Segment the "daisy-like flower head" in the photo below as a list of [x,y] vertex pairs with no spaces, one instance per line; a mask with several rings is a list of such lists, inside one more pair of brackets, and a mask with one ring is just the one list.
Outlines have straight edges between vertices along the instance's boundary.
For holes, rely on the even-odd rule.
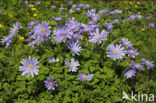
[[6,44],[5,48],[9,48],[8,47],[12,41],[12,36],[10,35],[6,37],[5,36],[2,40],[1,38],[1,42],[2,44],[6,43]]
[[80,65],[77,59],[76,61],[73,57],[71,60],[71,61],[70,63],[67,59],[65,62],[65,66],[66,65],[68,69],[69,67],[69,72],[72,71],[70,72],[75,72],[79,69],[76,67]]
[[57,22],[62,21],[62,17],[56,17],[52,16],[52,19]]
[[90,32],[94,31],[94,29],[91,25],[81,24],[82,30],[81,28],[80,33],[84,32],[87,33],[92,33]]
[[59,58],[54,59],[56,58],[54,56],[53,58],[49,58],[48,63],[51,63],[54,62],[52,63],[57,62],[59,61]]
[[78,7],[80,7],[80,8],[85,6],[83,5],[85,4],[79,4]]
[[93,78],[94,74],[88,74],[88,75],[80,73],[78,76],[78,77],[80,80],[81,81],[89,81]]
[[91,5],[87,4],[86,3],[85,8],[90,8],[90,6]]
[[148,69],[154,67],[153,61],[150,61],[143,58],[141,61],[143,62],[141,63],[146,65]]
[[122,57],[125,56],[125,52],[126,52],[122,46],[121,48],[121,45],[116,44],[118,45],[113,46],[115,45],[108,46],[107,49],[110,51],[105,53],[107,53],[107,57],[113,58],[113,60],[120,59],[124,58]]
[[121,14],[123,13],[119,10],[115,10],[111,12],[109,13],[111,14]]
[[69,30],[73,32],[78,31],[78,30],[80,27],[80,23],[78,23],[78,22],[73,20],[75,18],[71,18],[73,19],[69,21],[67,21],[66,26],[68,29],[69,27]]
[[93,14],[92,16],[92,20],[95,22],[97,22],[100,18],[101,16],[98,14]]
[[72,53],[73,57],[75,54],[79,55],[79,53],[80,53],[82,49],[79,45],[78,43],[73,43],[69,44],[69,47],[68,47]]
[[21,24],[18,22],[15,23],[17,24],[13,24],[13,28],[10,28],[10,35],[13,36],[18,32],[21,27]]
[[31,21],[29,25],[28,23],[28,28],[31,28],[36,26],[39,22],[37,21]]
[[30,56],[28,57],[30,58],[23,59],[21,62],[22,65],[24,65],[19,67],[19,71],[23,71],[22,75],[25,75],[26,73],[27,77],[28,78],[31,73],[32,78],[34,75],[34,74],[38,75],[38,71],[40,70],[38,70],[39,66],[36,65],[40,62],[36,61],[38,60],[33,57],[32,60]]
[[119,23],[119,20],[118,19],[114,19],[112,22],[113,23]]
[[106,10],[101,10],[100,9],[99,14],[103,14],[107,12]]
[[136,70],[132,68],[131,68],[127,69],[128,70],[124,73],[124,77],[127,77],[127,79],[133,77],[131,76],[135,76],[136,72]]
[[132,68],[140,70],[144,70],[142,65],[139,63],[135,63],[133,60],[130,65]]
[[99,29],[97,28],[95,33],[93,33],[90,40],[88,41],[95,43],[99,42],[100,43],[105,40],[106,40],[106,36],[107,36],[109,32],[108,32],[104,30],[100,33],[99,34]]
[[59,86],[55,83],[57,82],[53,80],[53,77],[47,77],[46,81],[44,81],[45,83],[45,85],[48,90],[53,89],[51,90],[55,90],[55,87]]
[[113,25],[110,23],[104,23],[104,25],[107,29],[108,30],[113,30]]
[[152,22],[151,22],[147,25],[150,25],[148,26],[154,28],[155,26],[156,25]]
[[50,35],[51,31],[52,30],[48,30],[52,27],[48,26],[48,23],[44,22],[41,23],[43,24],[39,24],[35,27],[35,31],[36,33],[42,35],[40,36],[48,37]]
[[123,38],[122,39],[120,42],[123,46],[127,47],[131,47],[133,44],[132,45],[130,41],[127,40],[129,39]]
[[54,4],[53,6],[51,6],[53,10],[57,8],[56,7]]
[[71,32],[69,28],[63,27],[61,28],[56,28],[54,31],[54,35],[55,35],[59,38],[63,40],[66,40],[67,38],[71,38],[71,34],[72,36],[73,32]]
[[135,56],[139,54],[136,50],[132,49],[128,49],[127,52],[128,56],[130,56],[134,58],[135,58]]

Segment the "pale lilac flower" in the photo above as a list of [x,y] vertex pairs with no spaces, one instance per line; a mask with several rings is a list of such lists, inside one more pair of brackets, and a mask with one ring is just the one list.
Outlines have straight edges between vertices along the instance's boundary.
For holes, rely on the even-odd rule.
[[45,85],[48,90],[53,89],[51,90],[55,90],[55,87],[59,86],[55,83],[57,82],[53,80],[53,77],[47,77],[46,81],[44,81],[45,83]]
[[153,61],[150,61],[143,58],[141,61],[143,62],[141,63],[146,65],[148,69],[154,67]]
[[99,14],[103,14],[107,12],[106,10],[101,10],[100,9]]
[[69,47],[68,47],[72,53],[73,57],[75,54],[79,55],[79,53],[80,53],[82,49],[79,45],[78,43],[73,43],[69,44]]
[[128,56],[130,56],[134,58],[135,56],[139,54],[137,51],[132,48],[133,49],[128,49],[127,52]]
[[126,52],[123,47],[120,47],[122,46],[117,44],[116,46],[112,45],[108,47],[109,52],[105,52],[107,53],[107,57],[109,57],[113,59],[114,60],[118,59],[122,59],[123,57],[124,55],[125,57],[125,52]]
[[81,8],[85,6],[83,4],[79,4],[79,5],[77,6]]
[[52,16],[52,19],[57,22],[62,21],[62,17],[56,17]]
[[38,60],[33,57],[32,60],[30,56],[28,57],[30,58],[23,59],[21,62],[22,65],[24,65],[19,67],[19,71],[23,71],[22,75],[25,75],[26,73],[27,77],[28,78],[31,73],[32,78],[34,75],[34,74],[38,75],[38,71],[40,70],[38,70],[39,66],[36,65],[40,62],[36,61]]
[[139,63],[135,63],[133,60],[130,65],[131,67],[139,70],[144,70],[142,65]]
[[136,74],[136,70],[132,68],[129,69],[124,73],[124,77],[127,77],[127,79],[130,78]]
[[81,81],[89,81],[93,78],[94,74],[88,74],[88,75],[80,73],[78,76],[78,77],[80,80]]
[[156,25],[152,22],[148,24],[150,28],[151,27],[154,28],[155,26]]
[[133,44],[132,45],[130,41],[127,40],[129,39],[123,38],[122,39],[120,42],[123,46],[127,47],[131,47]]
[[21,27],[21,24],[18,22],[15,23],[17,24],[13,24],[13,28],[10,28],[10,35],[13,36],[18,32]]
[[70,63],[67,59],[65,62],[65,66],[66,65],[68,69],[69,67],[69,72],[72,71],[70,72],[75,72],[79,69],[76,67],[80,65],[78,60],[76,60],[73,58],[71,58],[71,62]]
[[107,30],[113,30],[113,27],[111,23],[104,23],[104,26],[106,26]]
[[72,8],[76,8],[76,6],[78,5],[74,4],[73,3]]
[[87,4],[86,3],[85,8],[90,8],[90,6],[91,5]]
[[114,19],[112,22],[113,23],[119,23],[119,20],[118,19]]
[[151,16],[147,17],[146,16],[146,20],[149,20],[153,17]]
[[59,61],[59,58],[52,57],[54,58],[49,58],[48,63],[54,63]]
[[40,5],[40,2],[35,2],[35,5]]
[[12,37],[13,36],[9,35],[8,36],[3,38],[2,40],[1,38],[1,42],[2,44],[6,43],[6,44],[5,48],[9,48],[8,47],[12,41]]
[[57,8],[56,7],[54,4],[52,7],[53,10]]
[[78,12],[82,10],[79,8],[74,9]]
[[97,28],[95,33],[92,33],[91,38],[89,41],[95,43],[99,42],[100,43],[105,40],[107,40],[107,38],[106,38],[109,32],[108,32],[104,30],[100,33],[98,28]]
[[28,28],[31,28],[36,26],[39,22],[37,21],[31,21],[29,25],[28,23]]

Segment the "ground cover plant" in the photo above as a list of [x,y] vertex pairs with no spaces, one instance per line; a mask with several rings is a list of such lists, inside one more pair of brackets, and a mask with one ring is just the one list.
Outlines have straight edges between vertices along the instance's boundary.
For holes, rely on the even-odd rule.
[[8,1],[10,0],[1,0],[0,3],[0,102],[3,103],[132,103],[139,102],[143,103],[152,102],[144,98],[139,100],[138,97],[134,100],[130,100],[122,99],[123,93],[127,93],[129,97],[132,91],[137,94],[154,94],[152,99],[154,103],[156,94],[156,71],[155,67],[156,59],[156,36],[155,21],[156,2],[138,2],[134,1],[128,2],[129,1],[119,2],[71,2],[67,1],[61,2],[32,2],[16,0]]

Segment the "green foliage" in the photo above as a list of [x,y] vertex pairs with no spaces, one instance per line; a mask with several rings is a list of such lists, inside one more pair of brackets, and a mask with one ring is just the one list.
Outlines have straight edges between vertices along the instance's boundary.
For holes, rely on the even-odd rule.
[[[151,93],[156,94],[156,69],[147,70],[137,73],[135,77],[131,79],[127,79],[123,77],[123,73],[127,68],[132,58],[124,58],[123,60],[114,62],[106,56],[106,47],[111,43],[116,43],[120,41],[122,37],[126,37],[134,44],[134,48],[140,52],[140,55],[136,57],[137,62],[144,57],[155,62],[156,64],[156,42],[155,37],[156,29],[151,29],[150,27],[146,26],[142,32],[141,29],[143,24],[148,25],[149,21],[145,21],[145,17],[151,15],[156,9],[156,2],[143,2],[135,9],[136,1],[131,6],[128,2],[122,3],[124,2],[84,2],[84,4],[90,4],[91,8],[95,8],[98,10],[105,9],[112,10],[116,9],[123,10],[123,14],[121,15],[120,22],[123,18],[127,18],[131,14],[135,14],[140,11],[142,15],[143,13],[143,18],[139,20],[132,20],[132,22],[119,23],[114,25],[114,29],[109,35],[106,42],[99,44],[88,43],[81,41],[80,42],[83,48],[83,49],[79,56],[75,56],[76,59],[79,60],[80,64],[78,72],[74,73],[69,72],[64,63],[65,59],[70,59],[74,56],[69,52],[67,45],[61,43],[58,44],[52,40],[47,42],[44,42],[40,45],[35,48],[28,46],[26,41],[20,41],[18,36],[23,36],[26,37],[30,31],[26,26],[30,21],[44,21],[48,22],[51,27],[52,32],[57,24],[64,24],[67,19],[73,17],[75,17],[77,21],[85,23],[89,21],[86,17],[84,13],[84,8],[80,13],[70,14],[69,13],[69,8],[65,2],[43,2],[38,6],[35,5],[36,11],[33,11],[19,0],[18,4],[15,0],[10,1],[8,0],[0,0],[0,8],[3,12],[0,16],[0,24],[4,24],[4,28],[0,28],[0,38],[1,38],[9,34],[9,28],[13,26],[11,25],[16,22],[21,22],[23,27],[15,38],[13,42],[7,50],[1,43],[0,46],[0,103],[115,103],[128,102],[125,100],[121,102],[122,95],[122,91],[129,93],[133,90],[136,92],[141,91],[139,92]],[[20,63],[23,59],[28,57],[29,55],[38,59],[39,61],[39,75],[33,78],[31,77],[21,76],[21,72],[19,70]],[[44,83],[47,77],[53,77],[57,82],[58,86],[55,91],[47,90]],[[85,82],[81,82],[77,77],[78,73],[94,74],[93,80]],[[100,29],[106,28],[103,25],[104,22],[111,22],[113,18],[107,15],[103,15],[99,21]],[[65,20],[57,23],[50,18],[53,16],[57,17],[64,14],[69,14]],[[59,57],[59,63],[53,63],[49,64],[48,61],[49,57],[54,57],[52,56]],[[64,7],[66,8],[64,12],[60,13],[59,10],[52,10],[50,6],[55,5],[59,7]],[[149,22],[156,21],[153,17]],[[33,14],[38,14],[38,17],[33,17]],[[73,2],[76,4],[83,3],[81,2]],[[13,17],[8,17],[9,14],[13,15]],[[128,7],[128,10],[124,9]]]

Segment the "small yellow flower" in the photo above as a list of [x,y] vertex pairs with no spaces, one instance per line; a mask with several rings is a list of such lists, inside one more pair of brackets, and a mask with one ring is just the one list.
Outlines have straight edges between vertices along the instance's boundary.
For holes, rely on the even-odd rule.
[[28,13],[27,11],[27,15],[30,15],[29,11]]
[[38,10],[35,8],[31,8],[32,11]]
[[0,28],[3,28],[5,26],[1,24],[0,23]]
[[137,2],[137,4],[140,4],[140,2]]
[[33,14],[34,18],[35,17],[39,14]]
[[129,8],[126,7],[125,9],[127,10]]
[[131,2],[128,3],[131,4],[132,4],[132,0]]
[[123,12],[123,10],[121,10],[119,11]]
[[8,15],[11,19],[13,16],[10,12]]
[[35,6],[32,4],[30,4],[30,7],[33,8]]
[[139,15],[142,13],[138,12]]
[[141,31],[144,31],[144,28],[141,28]]
[[22,42],[24,39],[24,37],[23,36],[19,36],[19,38]]
[[72,10],[72,13],[75,13],[75,10]]
[[139,6],[135,5],[135,9],[136,8]]

